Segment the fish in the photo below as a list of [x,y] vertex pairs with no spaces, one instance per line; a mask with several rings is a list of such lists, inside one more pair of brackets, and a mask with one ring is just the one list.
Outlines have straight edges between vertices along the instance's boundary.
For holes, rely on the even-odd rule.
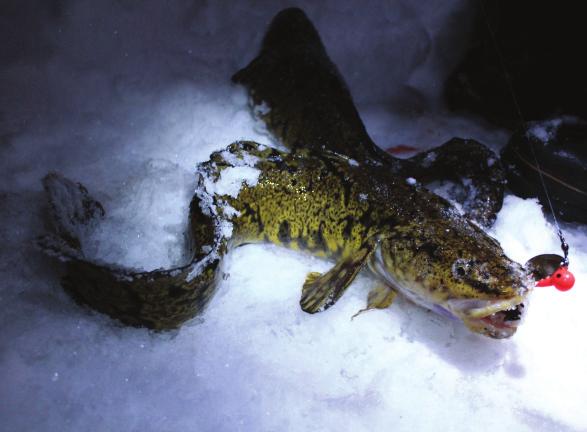
[[[301,289],[300,308],[313,315],[335,305],[361,271],[378,281],[367,297],[366,307],[357,313],[390,307],[398,294],[432,311],[461,321],[472,331],[495,339],[513,336],[526,310],[526,299],[534,284],[528,269],[508,258],[497,241],[480,228],[493,220],[503,189],[499,164],[486,162],[494,153],[472,140],[456,140],[401,162],[375,145],[368,136],[343,80],[328,56],[313,25],[302,11],[293,7],[278,13],[268,30],[259,56],[233,76],[233,81],[248,88],[254,110],[286,150],[280,150],[250,141],[237,141],[196,167],[197,185],[188,214],[189,261],[169,269],[142,271],[86,258],[84,254],[84,238],[105,216],[104,208],[83,185],[54,172],[42,179],[49,205],[47,215],[52,229],[37,240],[42,251],[65,262],[64,288],[77,301],[127,324],[161,330],[176,328],[204,311],[223,276],[221,262],[232,249],[251,243],[271,243],[335,261],[334,267],[324,273],[309,272]],[[425,181],[444,176],[449,171],[472,176],[475,189],[488,193],[474,196],[464,213],[426,188]],[[458,161],[466,153],[470,163]],[[407,175],[417,173],[417,179]]]
[[[509,337],[514,333],[524,312],[524,303],[531,286],[528,272],[519,264],[507,258],[498,242],[457,211],[451,203],[416,183],[410,182],[381,167],[363,164],[330,151],[283,152],[251,141],[238,141],[197,166],[198,186],[190,207],[190,236],[195,253],[188,266],[137,274],[84,259],[80,230],[71,228],[90,225],[85,221],[102,217],[102,210],[75,220],[86,209],[104,209],[82,186],[54,173],[45,178],[45,187],[52,203],[54,226],[60,226],[60,235],[45,238],[44,250],[54,249],[68,263],[69,269],[65,285],[75,298],[126,323],[158,329],[173,328],[200,312],[212,296],[218,280],[221,259],[233,249],[249,243],[271,243],[336,261],[335,267],[323,274],[309,273],[303,286],[300,304],[304,312],[317,313],[333,306],[360,272],[366,271],[379,282],[369,295],[366,309],[389,307],[398,293],[426,308],[460,320],[471,330],[495,338]],[[238,189],[227,187],[236,179]],[[69,250],[63,247],[69,238]]]
[[218,208],[217,213],[233,226],[230,242],[231,248],[250,243],[270,243],[334,260],[336,265],[325,274],[309,273],[303,286],[300,304],[303,310],[310,313],[320,312],[332,306],[343,294],[357,274],[364,270],[379,282],[368,297],[367,309],[388,307],[398,292],[421,306],[461,320],[470,330],[496,338],[509,337],[514,333],[524,312],[524,301],[533,283],[524,267],[508,258],[497,241],[488,235],[477,225],[459,213],[452,204],[422,186],[395,175],[385,168],[361,164],[350,158],[328,151],[286,153],[251,142],[236,142],[221,152],[214,153],[209,162],[201,164],[198,170],[213,191],[212,182],[219,182],[227,170],[239,170],[243,165],[259,171],[254,183],[243,182],[237,196],[213,192],[213,201]]

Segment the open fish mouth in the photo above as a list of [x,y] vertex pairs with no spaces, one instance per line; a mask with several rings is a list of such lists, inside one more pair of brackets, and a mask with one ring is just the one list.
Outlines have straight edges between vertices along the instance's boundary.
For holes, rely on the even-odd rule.
[[451,308],[457,315],[461,317],[464,323],[473,331],[496,339],[507,338],[511,336],[515,333],[525,314],[525,305],[523,297],[516,297],[508,300],[488,301],[454,300],[449,302]]
[[513,335],[521,321],[524,311],[524,304],[521,303],[508,310],[503,310],[477,320],[478,321],[477,325],[482,325],[485,334],[495,338],[506,338]]

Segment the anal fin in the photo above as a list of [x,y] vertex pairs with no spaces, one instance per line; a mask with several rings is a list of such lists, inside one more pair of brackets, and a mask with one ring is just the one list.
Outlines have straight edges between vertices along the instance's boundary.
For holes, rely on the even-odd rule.
[[367,302],[367,306],[359,311],[353,315],[352,319],[363,313],[373,309],[384,309],[390,306],[393,302],[397,295],[396,290],[387,285],[380,283],[378,283],[375,287],[371,289],[368,295]]

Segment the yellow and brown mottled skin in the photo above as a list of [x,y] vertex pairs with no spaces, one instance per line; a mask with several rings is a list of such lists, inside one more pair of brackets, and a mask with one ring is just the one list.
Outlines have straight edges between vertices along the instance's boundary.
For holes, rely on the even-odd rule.
[[[285,153],[250,142],[240,142],[230,145],[227,150],[213,154],[209,162],[202,164],[201,169],[213,178],[230,165],[223,157],[226,151],[241,158],[258,157],[255,167],[261,172],[256,186],[244,185],[237,197],[221,196],[217,200],[226,202],[239,213],[230,219],[235,224],[230,246],[258,242],[267,242],[333,259],[342,265],[340,270],[368,267],[391,290],[399,290],[424,305],[446,305],[449,300],[489,301],[493,302],[513,300],[512,305],[519,304],[526,294],[527,277],[521,266],[507,258],[498,243],[475,224],[457,213],[450,203],[417,184],[413,185],[382,167],[359,164],[348,158],[324,151],[317,154],[311,151]],[[315,312],[333,304],[347,287],[346,283],[339,293],[314,305],[301,303],[305,311]],[[382,275],[377,272],[377,260],[382,261]],[[365,260],[362,264],[355,262],[356,258]]]

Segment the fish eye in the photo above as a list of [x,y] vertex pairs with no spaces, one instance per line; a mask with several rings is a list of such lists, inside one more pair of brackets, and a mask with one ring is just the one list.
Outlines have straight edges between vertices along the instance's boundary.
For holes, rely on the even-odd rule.
[[457,259],[454,263],[452,267],[452,272],[454,277],[458,279],[462,279],[469,275],[473,268],[475,263],[473,260],[461,259]]

